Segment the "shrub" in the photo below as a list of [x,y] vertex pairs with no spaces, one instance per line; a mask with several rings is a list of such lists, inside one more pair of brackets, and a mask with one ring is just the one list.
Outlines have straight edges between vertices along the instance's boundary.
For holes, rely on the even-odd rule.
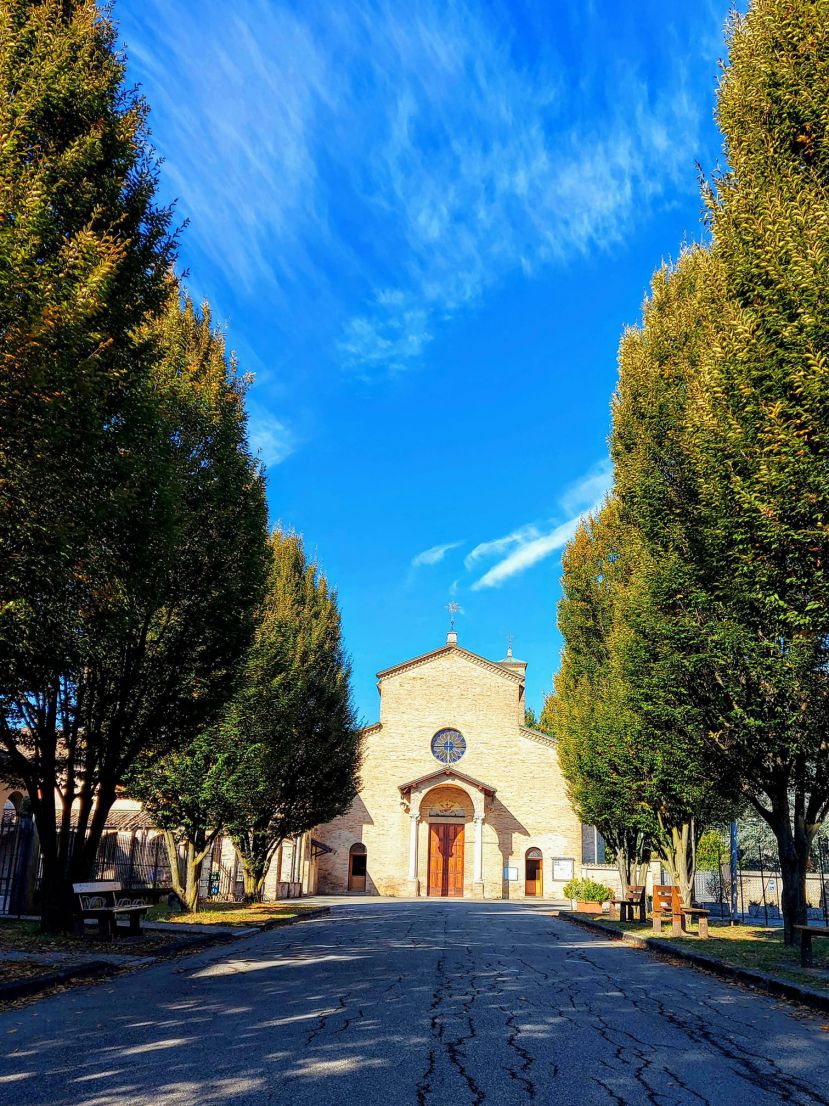
[[592,879],[584,878],[572,880],[565,885],[563,892],[566,898],[589,902],[603,902],[613,898],[613,890]]

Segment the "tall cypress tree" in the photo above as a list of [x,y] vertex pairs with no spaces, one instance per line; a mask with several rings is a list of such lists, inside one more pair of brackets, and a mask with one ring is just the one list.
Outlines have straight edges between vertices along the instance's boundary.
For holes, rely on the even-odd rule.
[[828,0],[755,0],[745,17],[734,16],[729,35],[729,60],[719,92],[718,119],[724,134],[729,167],[709,193],[714,255],[722,268],[727,305],[695,400],[700,494],[709,523],[708,565],[712,567],[711,597],[725,607],[718,671],[726,704],[717,738],[724,770],[741,772],[752,804],[776,835],[783,879],[782,903],[787,941],[806,917],[805,878],[812,839],[829,811],[829,531],[829,230],[829,8]]
[[360,740],[351,697],[349,664],[343,649],[338,601],[317,565],[307,559],[300,536],[274,529],[270,543],[271,561],[266,595],[260,611],[255,640],[249,654],[241,686],[216,734],[225,749],[227,826],[243,862],[247,896],[260,896],[269,864],[282,842],[346,811],[359,789]]
[[547,697],[541,721],[544,729],[558,737],[561,766],[567,782],[569,796],[583,822],[597,827],[612,850],[623,886],[644,883],[643,868],[649,859],[656,822],[642,798],[646,785],[635,750],[637,729],[626,703],[626,693],[615,655],[615,635],[621,594],[630,571],[630,552],[625,546],[617,500],[611,497],[596,515],[582,522],[562,558],[562,596],[558,608],[558,623],[564,642],[560,668],[555,677],[553,693]]
[[116,53],[113,29],[91,0],[11,0],[0,7],[0,594],[0,688],[61,668],[75,651],[76,614],[98,586],[95,547],[119,496],[125,415],[142,409],[151,358],[136,329],[167,299],[167,273],[174,257],[169,212],[155,204],[156,167],[147,137],[145,103],[124,90],[124,62]]
[[14,0],[0,7],[0,557],[0,735],[7,768],[28,788],[43,854],[44,922],[51,929],[69,924],[72,880],[89,876],[116,789],[141,751],[168,748],[202,728],[224,705],[252,632],[252,610],[260,598],[266,530],[262,476],[247,447],[243,381],[214,330],[185,302],[169,273],[174,247],[169,213],[155,205],[156,166],[147,136],[145,104],[124,88],[124,62],[116,50],[113,27],[92,1]]

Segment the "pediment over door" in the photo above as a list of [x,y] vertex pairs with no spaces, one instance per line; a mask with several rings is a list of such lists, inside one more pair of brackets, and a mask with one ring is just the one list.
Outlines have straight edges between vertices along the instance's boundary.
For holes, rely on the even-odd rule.
[[[416,809],[417,805],[429,791],[445,786],[458,788],[468,796],[472,801],[475,814],[482,814],[488,806],[495,794],[495,788],[452,768],[441,768],[415,780],[399,785],[402,803],[407,810]],[[445,792],[442,796],[436,796],[436,801],[450,801]],[[440,817],[454,816],[445,814],[434,814],[429,816]],[[452,800],[460,805],[461,800]]]

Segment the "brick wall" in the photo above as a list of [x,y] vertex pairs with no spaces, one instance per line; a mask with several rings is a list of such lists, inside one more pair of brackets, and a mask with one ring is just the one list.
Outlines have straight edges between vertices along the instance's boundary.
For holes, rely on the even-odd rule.
[[[497,790],[483,828],[483,871],[486,897],[524,896],[524,855],[530,847],[540,847],[544,858],[544,897],[559,898],[562,883],[552,883],[552,857],[572,857],[577,870],[581,862],[580,825],[568,801],[554,744],[533,738],[517,721],[523,697],[523,679],[473,657],[458,648],[451,648],[388,673],[381,681],[380,729],[369,729],[364,737],[363,789],[348,813],[313,832],[335,851],[319,859],[318,887],[321,892],[343,892],[347,886],[349,848],[358,841],[368,848],[368,891],[390,895],[407,894],[410,819],[402,804],[399,786],[441,768],[430,752],[431,739],[437,731],[448,726],[460,730],[466,740],[466,752],[457,765],[458,770]],[[475,831],[468,799],[459,797],[466,810],[464,866],[465,894],[472,894]],[[429,828],[424,820],[419,825],[419,874],[422,895],[426,892]],[[503,877],[504,867],[518,867],[519,881],[507,884]],[[422,803],[424,816],[436,797],[429,794]]]

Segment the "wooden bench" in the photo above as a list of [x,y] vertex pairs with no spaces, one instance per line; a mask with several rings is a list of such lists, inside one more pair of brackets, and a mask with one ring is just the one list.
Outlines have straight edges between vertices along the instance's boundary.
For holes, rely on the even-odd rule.
[[813,937],[829,937],[829,927],[824,927],[796,925],[793,928],[800,933],[801,967],[809,968],[813,966],[812,943]]
[[121,883],[117,881],[95,881],[73,884],[73,891],[77,897],[76,913],[76,930],[83,934],[84,921],[87,917],[97,920],[100,934],[102,940],[112,940],[117,934],[119,918],[126,917],[129,921],[129,934],[134,935],[142,934],[141,923],[150,905],[141,893],[123,892]]
[[708,939],[709,935],[708,924],[708,919],[710,911],[704,908],[696,907],[682,907],[683,922],[687,917],[692,920],[696,919],[698,935],[700,939]]
[[654,885],[653,929],[656,934],[660,933],[663,921],[671,920],[671,936],[679,936],[689,931],[685,920],[696,921],[699,939],[709,938],[708,922],[709,910],[699,907],[685,907],[681,904],[679,889],[676,885]]
[[684,931],[684,921],[678,887],[674,885],[653,885],[653,910],[652,917],[654,933],[660,934],[663,922],[671,921],[671,936],[681,936]]
[[614,913],[614,908],[618,908],[619,921],[634,921],[634,912],[638,910],[639,921],[646,922],[646,886],[630,885],[622,899],[611,899],[611,912]]

